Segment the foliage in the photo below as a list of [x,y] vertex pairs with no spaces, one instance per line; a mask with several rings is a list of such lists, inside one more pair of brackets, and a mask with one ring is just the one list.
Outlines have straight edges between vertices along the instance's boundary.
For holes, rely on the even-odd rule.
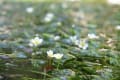
[[[3,78],[5,80],[11,80],[9,79],[16,80],[116,80],[120,79],[119,74],[120,76],[120,69],[119,71],[120,66],[119,61],[120,63],[120,46],[119,42],[120,40],[119,36],[120,34],[120,30],[116,30],[114,26],[119,25],[119,6],[111,6],[104,3],[95,5],[87,3],[70,2],[48,3],[20,3],[8,2],[4,2],[0,5],[2,6],[0,15],[5,17],[6,22],[4,25],[0,23],[0,38],[1,42],[0,45],[0,78]],[[86,39],[85,44],[88,44],[88,47],[86,49],[82,49],[78,46],[81,44],[74,44],[75,40],[71,41],[70,37],[76,36],[77,40]],[[47,50],[53,50],[54,54],[58,53],[62,53],[63,57],[58,61],[54,56],[52,59],[47,56]],[[29,46],[30,40],[37,36],[44,41],[39,45],[33,46]],[[97,39],[89,39],[87,35],[90,33],[94,33],[100,37]],[[53,17],[48,17],[51,19],[46,21],[45,16],[52,13]],[[29,8],[29,11],[27,12],[26,8]],[[30,10],[32,6],[33,10],[34,11]],[[115,13],[113,9],[116,9]],[[40,42],[34,42],[37,44]]]

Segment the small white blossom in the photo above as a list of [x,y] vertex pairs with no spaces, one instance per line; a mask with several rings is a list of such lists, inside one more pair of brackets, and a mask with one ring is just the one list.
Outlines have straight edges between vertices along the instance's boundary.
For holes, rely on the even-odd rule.
[[36,55],[36,53],[32,53],[32,56]]
[[72,28],[75,28],[75,24],[72,24]]
[[99,49],[99,51],[108,51],[108,49],[102,48],[103,49]]
[[62,5],[62,9],[63,8],[65,9],[69,7],[68,6],[66,3],[63,3]]
[[50,7],[51,9],[55,9],[56,7],[56,5],[55,4],[51,4]]
[[88,33],[88,38],[93,39],[98,39],[99,37],[100,36],[96,36],[94,33],[90,33],[89,35]]
[[43,39],[38,38],[40,37],[36,37],[33,39],[31,39],[29,45],[32,46],[37,46],[41,44],[42,44],[43,40]]
[[120,0],[108,0],[106,1],[110,4],[116,5],[120,5]]
[[71,40],[73,44],[78,45],[79,41],[77,38],[77,36],[71,36],[70,39]]
[[113,39],[112,38],[108,38],[107,42],[105,43],[109,43],[108,44],[113,42]]
[[57,53],[53,55],[55,56],[54,57],[57,59],[61,59],[63,56],[63,54]]
[[102,70],[104,69],[99,69],[101,70],[96,70],[97,73],[105,72]]
[[120,30],[120,25],[118,25],[117,27],[116,25],[116,30]]
[[47,53],[48,57],[52,57],[50,58],[54,57],[53,51],[51,50],[47,51]]
[[107,37],[106,34],[102,33],[98,34],[100,35],[100,37],[106,38]]
[[45,22],[49,22],[53,19],[54,15],[53,13],[47,13],[44,19]]
[[86,18],[85,13],[84,11],[80,11],[78,15],[79,18],[83,20]]
[[77,36],[70,36],[70,39],[74,44],[77,40]]
[[40,36],[38,35],[40,34],[35,34],[36,37]]
[[104,70],[108,71],[106,72],[112,72],[112,69],[108,69],[110,68]]
[[31,13],[35,10],[33,9],[35,8],[29,7],[27,9],[26,7],[26,12]]
[[[76,1],[78,0],[69,0],[72,2]],[[79,1],[80,1],[81,0],[79,0]]]
[[80,40],[76,42],[76,45],[80,48],[84,49],[84,50],[88,48],[88,42],[87,44],[86,40]]
[[60,36],[55,36],[54,39],[55,41],[60,40]]
[[57,25],[60,26],[63,24],[61,22],[57,22]]

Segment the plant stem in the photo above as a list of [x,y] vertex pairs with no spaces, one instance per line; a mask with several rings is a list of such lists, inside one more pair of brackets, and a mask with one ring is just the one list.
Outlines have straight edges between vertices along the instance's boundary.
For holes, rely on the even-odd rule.
[[[46,75],[44,75],[43,79],[46,80]],[[44,69],[44,73],[46,74],[46,69]]]
[[58,60],[57,70],[59,70],[60,61]]

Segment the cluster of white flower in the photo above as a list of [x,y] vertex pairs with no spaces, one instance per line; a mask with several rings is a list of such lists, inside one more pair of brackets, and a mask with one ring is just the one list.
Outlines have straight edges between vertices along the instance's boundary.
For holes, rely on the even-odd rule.
[[48,57],[52,58],[61,59],[63,56],[63,54],[58,53],[54,54],[52,50],[51,50],[47,51],[47,53]]
[[[75,45],[84,50],[86,50],[88,48],[88,44],[86,39],[78,39],[77,36],[71,36],[70,39]],[[36,47],[42,44],[43,40],[44,39],[42,39],[37,36],[33,39],[31,39],[29,45],[32,47]],[[53,58],[53,57],[57,59],[61,59],[63,56],[63,54],[58,53],[54,54],[52,50],[51,50],[47,51],[47,53],[48,57]],[[95,39],[99,38],[99,37],[92,33],[90,34],[88,34],[88,38],[91,39]],[[60,39],[60,36],[54,36],[54,39],[55,41]]]
[[[44,18],[45,23],[46,22],[49,22],[53,19],[54,15],[54,14],[49,12],[49,13],[46,14]],[[30,14],[34,12],[34,8],[32,7],[27,7],[26,10],[26,12]],[[61,23],[58,23],[58,25],[61,25]]]
[[[87,50],[88,46],[87,39],[78,39],[77,36],[71,36],[70,39],[72,42],[80,48],[85,50],[86,48]],[[94,34],[95,33],[91,33],[89,34],[88,35],[88,39],[98,39],[100,37]]]
[[[44,39],[42,39],[37,36],[35,38],[30,40],[29,46],[34,47],[36,47],[42,44],[43,40]],[[63,54],[58,53],[54,54],[53,55],[53,51],[51,50],[47,51],[48,58],[49,57],[53,58],[51,57],[53,57],[57,59],[61,59],[63,55]],[[60,36],[56,36],[55,35],[54,40],[59,40],[60,38]]]

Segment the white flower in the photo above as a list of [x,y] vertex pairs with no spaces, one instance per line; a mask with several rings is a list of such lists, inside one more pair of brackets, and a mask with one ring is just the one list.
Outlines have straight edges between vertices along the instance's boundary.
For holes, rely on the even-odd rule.
[[40,37],[36,37],[33,39],[31,39],[29,45],[32,46],[37,46],[41,44],[42,44],[43,40],[43,39],[38,38]]
[[106,34],[102,33],[99,34],[99,35],[104,38],[106,38]]
[[59,26],[61,26],[63,24],[60,22],[55,23]]
[[88,38],[93,39],[98,39],[99,37],[100,36],[96,36],[94,33],[90,33],[89,35],[88,33]]
[[108,0],[106,1],[110,4],[116,5],[120,5],[120,0]]
[[[78,0],[69,0],[72,2],[76,1]],[[81,0],[79,0],[79,1],[80,1]]]
[[47,51],[48,58],[49,57],[54,57],[53,51],[51,50]]
[[101,48],[103,49],[99,49],[99,51],[107,51],[109,49]]
[[72,24],[73,29],[75,26],[75,24]]
[[65,9],[69,7],[68,6],[66,3],[63,3],[62,5],[62,9],[63,8]]
[[44,19],[45,22],[49,22],[53,19],[54,15],[53,13],[47,13]]
[[51,4],[50,7],[51,9],[55,9],[56,7],[56,5],[55,4]]
[[57,59],[61,59],[63,56],[63,54],[57,53],[53,55],[55,56],[54,57]]
[[79,39],[78,41],[77,36],[71,36],[70,39],[71,40],[73,44],[78,45],[79,43]]
[[33,9],[35,8],[29,7],[27,9],[26,7],[26,12],[31,13],[35,10]]
[[51,58],[53,58],[53,57],[57,59],[61,59],[63,56],[63,54],[58,53],[54,54],[52,50],[48,50],[50,51],[47,51],[47,56]]
[[60,39],[60,36],[55,36],[54,39],[56,41]]
[[116,30],[120,30],[120,25],[118,25],[117,27],[116,25]]
[[74,44],[77,40],[77,36],[70,36],[70,39]]
[[108,69],[110,68],[104,70],[108,71],[106,72],[112,72],[112,69]]
[[84,49],[84,50],[88,48],[88,42],[87,44],[86,40],[80,40],[76,42],[76,45],[80,48]]

